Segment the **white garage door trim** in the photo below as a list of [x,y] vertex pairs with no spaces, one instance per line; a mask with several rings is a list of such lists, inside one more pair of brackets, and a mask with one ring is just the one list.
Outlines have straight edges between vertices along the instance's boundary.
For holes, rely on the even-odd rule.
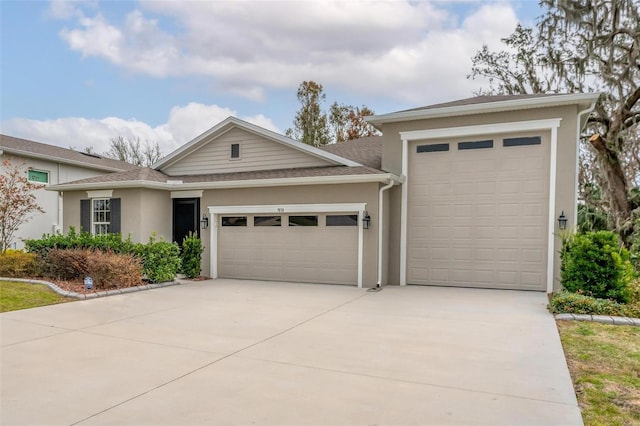
[[222,214],[281,213],[305,213],[314,212],[323,213],[346,212],[358,212],[358,252],[357,283],[358,287],[362,289],[363,265],[363,232],[362,221],[367,203],[337,203],[335,204],[298,204],[276,205],[256,205],[234,206],[208,206],[210,217],[211,228],[210,237],[210,266],[212,278],[218,278],[218,215]]
[[400,259],[400,285],[407,285],[407,263],[408,199],[409,169],[408,147],[409,141],[468,136],[475,136],[500,133],[551,130],[549,193],[549,210],[547,242],[548,246],[547,255],[547,293],[553,292],[554,233],[556,212],[555,211],[555,196],[557,160],[557,130],[560,125],[561,117],[552,119],[523,121],[478,125],[399,132],[402,140],[402,174],[405,180],[402,187],[401,214]]

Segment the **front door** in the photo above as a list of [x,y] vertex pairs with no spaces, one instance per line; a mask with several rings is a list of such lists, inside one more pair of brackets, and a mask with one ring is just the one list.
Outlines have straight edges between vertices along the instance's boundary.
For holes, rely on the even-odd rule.
[[181,247],[185,237],[191,232],[195,232],[199,238],[200,234],[199,220],[200,200],[199,198],[186,198],[184,199],[173,199],[173,241],[178,243]]

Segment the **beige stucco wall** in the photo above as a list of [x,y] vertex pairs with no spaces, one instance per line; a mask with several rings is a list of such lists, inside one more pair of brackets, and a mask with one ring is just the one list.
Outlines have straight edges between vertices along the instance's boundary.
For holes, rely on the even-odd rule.
[[[363,286],[374,287],[377,280],[377,236],[379,223],[378,218],[378,183],[365,183],[363,184],[344,184],[235,189],[205,190],[201,199],[200,217],[208,211],[208,206],[251,205],[354,203],[367,203],[366,207],[372,219],[370,229],[364,231],[363,250]],[[124,236],[130,235],[134,242],[146,242],[153,231],[170,242],[172,235],[172,204],[169,191],[163,191],[144,189],[115,189],[112,198],[121,198],[122,218],[122,232]],[[64,192],[64,213],[65,233],[71,225],[80,228],[80,200],[88,198],[86,191]],[[202,257],[203,275],[210,275],[210,231],[213,224],[206,230],[201,230],[201,237],[205,250]]]
[[[172,212],[170,192],[146,189],[115,189],[111,198],[121,198],[121,232],[124,237],[130,236],[133,242],[147,242],[150,236],[155,233],[158,239],[162,238],[171,242],[172,232]],[[68,191],[63,193],[64,203],[64,233],[68,232],[70,226],[74,226],[79,232],[80,228],[80,200],[88,198],[87,191]]]
[[[577,138],[576,130],[578,109],[576,105],[559,107],[534,109],[456,117],[450,117],[383,124],[383,153],[382,166],[384,170],[401,175],[402,142],[399,133],[404,131],[433,129],[499,123],[558,118],[562,118],[558,132],[556,193],[554,217],[558,217],[563,209],[568,219],[568,227],[574,227],[576,219],[574,215],[577,172],[576,174]],[[401,191],[399,187],[392,190],[390,234],[389,243],[389,283],[399,283],[400,259],[400,217]],[[555,259],[554,266],[554,290],[560,289],[559,277],[560,263],[559,252],[561,245],[559,238],[555,237],[554,246]]]

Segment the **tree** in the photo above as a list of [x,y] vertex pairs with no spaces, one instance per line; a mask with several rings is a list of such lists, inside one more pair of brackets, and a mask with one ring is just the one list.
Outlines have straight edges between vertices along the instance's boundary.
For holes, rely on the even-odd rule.
[[330,142],[329,131],[327,123],[327,116],[322,110],[321,103],[325,101],[326,95],[323,91],[323,86],[313,81],[303,81],[300,85],[297,92],[297,98],[302,105],[296,114],[293,123],[294,127],[286,130],[285,134],[304,143],[317,147],[325,145]]
[[329,122],[331,126],[333,135],[335,142],[341,142],[358,138],[378,135],[380,133],[373,126],[364,120],[364,117],[374,115],[374,112],[366,106],[358,107],[334,102],[330,107],[329,116]]
[[37,203],[34,191],[43,187],[28,181],[25,168],[17,165],[12,165],[8,159],[2,162],[3,169],[0,175],[0,253],[4,253],[10,246],[19,227],[32,219],[31,215],[36,212],[44,213],[44,210]]
[[132,138],[128,137],[118,136],[110,139],[110,149],[102,155],[111,158],[116,159],[140,166],[150,166],[162,158],[162,154],[157,140],[154,144],[147,142],[142,146],[139,137]]
[[489,78],[489,88],[479,93],[484,94],[500,93],[511,94],[562,92],[602,92],[594,111],[589,117],[582,138],[595,159],[591,163],[584,149],[581,164],[591,171],[580,170],[583,180],[591,175],[594,179],[590,184],[598,188],[591,193],[599,193],[601,198],[586,201],[602,208],[607,214],[610,226],[627,242],[633,231],[633,217],[639,206],[632,200],[633,186],[637,186],[640,167],[638,155],[640,112],[640,13],[636,0],[542,0],[541,4],[547,11],[539,18],[534,38],[534,30],[520,27],[509,37],[503,40],[509,51],[491,52],[485,46],[473,59],[472,78],[480,76]]

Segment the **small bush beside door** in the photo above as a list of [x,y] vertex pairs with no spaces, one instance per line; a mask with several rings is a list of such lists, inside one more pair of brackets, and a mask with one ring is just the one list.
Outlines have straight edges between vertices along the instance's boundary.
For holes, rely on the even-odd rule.
[[182,273],[188,278],[196,278],[200,275],[201,269],[201,256],[203,249],[201,242],[196,233],[191,232],[184,238],[183,242],[181,255],[182,265]]

